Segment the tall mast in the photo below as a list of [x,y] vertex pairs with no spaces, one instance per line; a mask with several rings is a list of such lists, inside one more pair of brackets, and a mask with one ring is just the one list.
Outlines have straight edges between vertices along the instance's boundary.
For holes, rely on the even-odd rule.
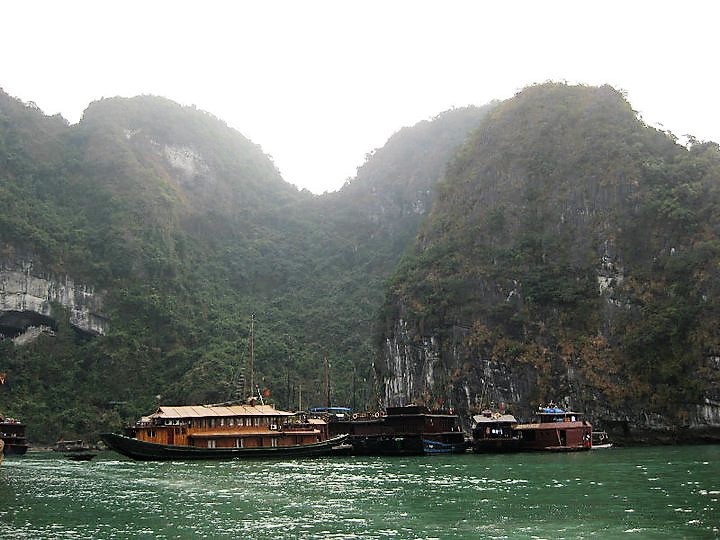
[[251,316],[250,339],[250,346],[249,344],[250,352],[250,363],[249,367],[250,381],[250,385],[251,395],[254,395],[255,390],[254,381],[254,312]]
[[324,357],[324,367],[325,375],[324,379],[325,387],[326,401],[325,405],[329,408],[331,406],[330,393],[329,365],[328,356],[327,358],[327,352]]

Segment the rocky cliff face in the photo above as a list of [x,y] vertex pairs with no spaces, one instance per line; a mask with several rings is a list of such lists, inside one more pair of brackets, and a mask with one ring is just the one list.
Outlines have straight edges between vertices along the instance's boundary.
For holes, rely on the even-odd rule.
[[17,343],[25,343],[28,339],[38,335],[38,328],[50,329],[57,327],[57,318],[63,316],[59,309],[65,308],[69,315],[69,322],[76,329],[89,335],[103,335],[108,331],[109,321],[103,310],[104,294],[86,285],[75,282],[70,276],[56,276],[37,271],[31,259],[13,260],[0,260],[0,331],[2,335],[15,338]]
[[[448,345],[438,336],[417,336],[404,320],[399,320],[392,337],[386,340],[382,356],[384,364],[379,368],[383,374],[384,402],[389,406],[399,406],[414,403],[423,403],[436,407],[453,408],[460,413],[466,428],[470,428],[470,416],[484,408],[511,408],[518,418],[529,420],[537,406],[548,399],[539,398],[538,389],[547,374],[526,363],[512,364],[488,357],[475,357],[466,345],[467,332],[458,328],[458,334]],[[626,409],[617,409],[583,374],[582,366],[560,365],[553,368],[553,381],[552,400],[570,409],[586,412],[589,419],[597,426],[608,431],[616,442],[622,444],[696,442],[720,442],[720,401],[717,389],[709,391],[698,403],[690,405],[688,414],[682,423],[670,416],[649,411],[643,401],[626,402]],[[706,367],[716,373],[720,371],[720,357],[707,357]]]

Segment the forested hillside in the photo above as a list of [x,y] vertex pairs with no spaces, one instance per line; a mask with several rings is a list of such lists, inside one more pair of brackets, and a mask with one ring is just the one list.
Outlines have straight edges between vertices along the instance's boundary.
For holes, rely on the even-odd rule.
[[[322,402],[323,357],[330,359],[333,401],[363,407],[377,402],[378,388],[374,385],[372,331],[382,297],[382,287],[430,203],[429,194],[452,153],[484,113],[479,109],[462,109],[419,124],[420,138],[408,127],[393,138],[396,153],[425,153],[421,167],[410,157],[407,171],[392,169],[370,156],[361,170],[373,169],[373,182],[360,175],[340,193],[319,198],[285,183],[260,148],[209,114],[152,96],[105,99],[91,104],[79,124],[71,126],[0,92],[0,271],[19,280],[18,290],[3,289],[7,306],[16,293],[32,299],[38,281],[57,293],[71,280],[75,287],[99,297],[107,332],[92,338],[70,321],[78,319],[75,306],[49,305],[50,319],[5,310],[0,326],[8,338],[0,341],[0,370],[7,372],[7,384],[0,388],[0,412],[22,418],[29,423],[31,440],[49,442],[58,437],[90,436],[148,411],[156,404],[222,401],[240,395],[247,372],[250,315],[255,314],[255,381],[281,407],[296,406],[301,396],[304,406]],[[388,198],[399,208],[410,208],[419,197],[426,207],[395,213],[377,222],[378,204],[358,205],[372,191],[398,181],[407,189]],[[18,320],[27,324],[51,324],[34,340],[13,341]],[[355,209],[349,220],[343,208]]]
[[691,141],[687,147],[678,144],[673,136],[644,125],[621,94],[613,89],[547,84],[529,88],[494,109],[449,166],[431,214],[411,251],[404,257],[388,291],[381,343],[388,400],[452,403],[467,410],[504,402],[523,414],[545,401],[561,401],[589,412],[594,419],[625,430],[653,428],[668,430],[709,427],[716,420],[720,383],[720,280],[720,152],[717,144]]

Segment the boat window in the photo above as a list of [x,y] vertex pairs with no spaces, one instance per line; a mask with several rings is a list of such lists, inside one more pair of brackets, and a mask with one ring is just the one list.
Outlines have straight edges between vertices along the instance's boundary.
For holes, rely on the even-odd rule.
[[210,448],[216,448],[216,441],[212,439],[209,439],[207,442],[207,447]]
[[221,418],[220,421],[220,426],[223,427],[224,427],[225,423],[225,419],[223,418]]

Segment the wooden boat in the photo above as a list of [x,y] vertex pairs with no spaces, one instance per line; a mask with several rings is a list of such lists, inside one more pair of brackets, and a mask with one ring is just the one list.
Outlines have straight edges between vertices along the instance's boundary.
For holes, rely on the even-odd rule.
[[53,451],[60,452],[86,452],[90,450],[90,446],[82,440],[69,440],[59,439],[53,447]]
[[329,423],[331,433],[348,433],[353,455],[413,455],[463,453],[467,448],[465,435],[460,425],[458,416],[448,411],[431,411],[423,406],[412,405],[400,407],[389,407],[382,413],[354,414],[345,420],[335,419]]
[[538,409],[536,422],[525,424],[517,424],[513,430],[519,434],[519,450],[526,451],[579,451],[590,450],[592,443],[591,439],[592,425],[585,420],[581,420],[582,413],[570,411],[552,405],[548,407],[542,407]]
[[74,452],[65,454],[66,458],[73,461],[89,461],[93,459],[98,454],[91,452],[83,452],[77,451],[79,452]]
[[89,444],[82,440],[66,440],[62,439],[57,441],[53,447],[53,451],[59,452],[63,452],[66,458],[75,461],[88,461],[93,459],[97,454],[91,451],[92,450]]
[[591,439],[592,441],[592,449],[605,449],[613,447],[613,444],[610,440],[608,434],[604,431],[593,431]]
[[472,450],[476,453],[493,453],[514,452],[519,450],[519,446],[520,440],[518,432],[514,429],[518,422],[514,416],[509,414],[504,414],[490,410],[483,410],[481,414],[473,416],[472,439]]
[[0,437],[4,443],[3,453],[5,456],[16,455],[24,455],[27,451],[29,446],[25,435],[26,429],[25,424],[13,418],[9,418],[0,416]]
[[295,457],[322,456],[347,451],[346,434],[329,437],[327,423],[318,419],[309,419],[301,414],[277,410],[271,405],[257,405],[254,400],[247,404],[227,404],[161,407],[126,430],[125,434],[101,434],[103,441],[112,449],[128,457],[139,460],[222,459],[256,457]]

